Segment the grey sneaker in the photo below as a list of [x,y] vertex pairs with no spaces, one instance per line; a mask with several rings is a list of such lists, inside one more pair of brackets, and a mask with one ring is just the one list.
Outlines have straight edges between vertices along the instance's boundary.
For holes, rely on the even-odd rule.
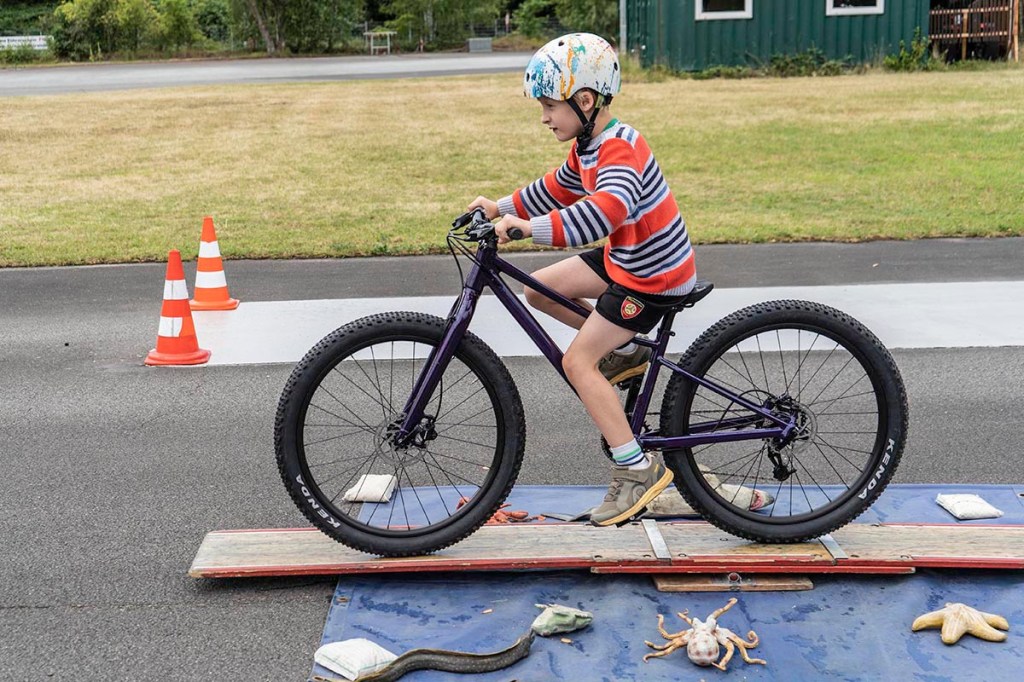
[[622,523],[639,512],[654,500],[672,482],[673,474],[657,461],[653,461],[648,468],[641,470],[633,470],[622,467],[612,467],[612,480],[602,504],[593,511],[590,518],[592,524],[598,526],[607,526]]
[[646,346],[637,345],[636,349],[632,353],[625,355],[612,351],[599,362],[598,369],[607,380],[613,385],[635,376],[643,374],[647,367],[653,350]]

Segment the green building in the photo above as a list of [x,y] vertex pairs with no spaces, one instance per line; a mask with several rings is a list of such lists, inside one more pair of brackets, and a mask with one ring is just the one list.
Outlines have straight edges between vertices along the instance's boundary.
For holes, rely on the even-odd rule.
[[855,60],[866,61],[898,51],[901,39],[909,45],[917,28],[928,36],[930,0],[626,0],[627,50],[639,56],[643,65],[662,64],[677,70],[701,70],[714,65],[758,65],[778,54],[795,54],[815,47],[832,60],[852,56]]

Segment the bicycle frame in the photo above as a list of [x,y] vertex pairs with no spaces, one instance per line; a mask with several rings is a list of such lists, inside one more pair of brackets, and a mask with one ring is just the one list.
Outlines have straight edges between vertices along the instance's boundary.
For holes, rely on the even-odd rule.
[[[721,442],[788,437],[795,427],[795,417],[781,418],[762,406],[754,404],[711,381],[694,375],[664,357],[669,340],[675,334],[671,330],[676,311],[671,311],[663,317],[654,340],[635,338],[634,342],[653,348],[650,366],[629,418],[631,428],[643,450],[676,449]],[[500,275],[505,274],[585,318],[591,313],[574,301],[559,294],[497,255],[497,250],[493,243],[481,242],[472,267],[465,280],[462,292],[449,314],[442,341],[429,354],[404,411],[396,441],[399,445],[407,444],[423,418],[425,407],[472,320],[477,302],[485,287],[490,289],[564,380],[569,383],[562,367],[563,353]],[[750,411],[752,415],[692,424],[688,435],[664,437],[653,431],[644,432],[644,420],[662,366],[720,395],[729,401]],[[766,420],[775,425],[769,428],[746,428]]]

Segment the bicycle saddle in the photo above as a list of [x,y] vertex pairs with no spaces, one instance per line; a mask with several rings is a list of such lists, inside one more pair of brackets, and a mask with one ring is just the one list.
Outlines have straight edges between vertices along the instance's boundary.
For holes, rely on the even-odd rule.
[[673,310],[678,311],[683,309],[692,307],[698,302],[706,296],[713,290],[714,286],[712,282],[698,279],[690,293],[685,296],[681,302],[673,306]]

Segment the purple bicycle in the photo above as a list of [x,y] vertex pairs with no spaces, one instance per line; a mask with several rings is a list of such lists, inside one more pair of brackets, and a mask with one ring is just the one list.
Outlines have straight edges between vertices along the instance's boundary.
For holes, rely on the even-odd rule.
[[[589,312],[499,257],[493,225],[478,210],[456,218],[447,239],[463,280],[462,292],[446,319],[414,312],[392,312],[367,316],[340,327],[315,345],[295,367],[283,390],[275,420],[276,459],[285,485],[303,515],[330,537],[353,548],[382,556],[404,556],[432,552],[460,541],[480,527],[499,509],[516,480],[525,452],[525,418],[517,387],[500,358],[468,329],[481,293],[488,286],[562,377],[562,353],[502,278],[507,275],[584,316]],[[908,405],[902,378],[889,352],[867,328],[844,313],[818,303],[790,300],[763,302],[732,313],[706,330],[676,362],[666,357],[674,316],[711,293],[712,284],[700,281],[690,295],[662,319],[655,338],[635,340],[654,349],[647,373],[622,382],[625,412],[639,443],[647,451],[661,451],[679,492],[709,522],[734,535],[759,542],[788,543],[819,537],[853,520],[871,505],[894,475],[907,437]],[[669,372],[659,410],[649,412],[661,370]],[[459,253],[472,261],[468,275],[462,272]],[[755,506],[750,490],[762,491]]]

